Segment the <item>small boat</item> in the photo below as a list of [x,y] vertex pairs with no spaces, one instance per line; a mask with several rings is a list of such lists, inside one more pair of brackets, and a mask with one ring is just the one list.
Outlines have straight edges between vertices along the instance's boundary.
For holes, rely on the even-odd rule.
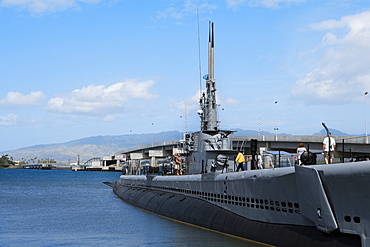
[[[232,150],[231,136],[233,131],[219,129],[217,115],[216,90],[216,82],[214,78],[214,23],[210,23],[208,46],[208,75],[204,77],[206,81],[206,91],[200,98],[200,109],[198,113],[201,123],[201,129],[192,136],[188,135],[183,145],[185,152],[185,167],[183,175],[131,175],[127,172],[112,184],[114,193],[124,201],[137,207],[171,219],[254,241],[276,246],[355,246],[370,247],[370,161],[365,161],[323,165],[307,165],[277,168],[247,170],[236,172],[229,168],[233,166],[237,150]],[[256,143],[251,141],[252,158],[256,155]]]

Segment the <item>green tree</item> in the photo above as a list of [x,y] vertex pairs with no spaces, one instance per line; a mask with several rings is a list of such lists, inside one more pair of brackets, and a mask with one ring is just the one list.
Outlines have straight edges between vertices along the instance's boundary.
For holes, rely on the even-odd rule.
[[2,155],[2,157],[0,159],[0,167],[7,167],[11,165],[14,165],[14,162],[13,162],[11,157],[9,160],[8,155]]

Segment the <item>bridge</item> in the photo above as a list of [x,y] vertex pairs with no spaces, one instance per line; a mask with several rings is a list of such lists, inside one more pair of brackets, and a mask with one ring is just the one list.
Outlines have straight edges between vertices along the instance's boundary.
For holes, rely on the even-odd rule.
[[[239,145],[244,152],[250,152],[250,139],[256,139],[258,143],[258,147],[261,155],[263,151],[285,151],[291,153],[295,153],[299,143],[303,143],[308,150],[322,151],[322,142],[325,136],[301,135],[264,135],[262,136],[234,136],[232,139],[234,148],[238,149]],[[354,158],[362,156],[366,156],[370,157],[369,139],[368,136],[333,136],[336,142],[336,157],[340,162],[344,162],[346,158]]]
[[[279,165],[280,163],[280,154],[285,155],[289,154],[291,160],[286,160],[290,165],[294,164],[295,154],[299,143],[303,143],[307,149],[320,155],[322,148],[322,142],[325,136],[301,135],[261,135],[257,136],[232,136],[233,149],[243,151],[245,155],[251,154],[251,139],[257,140],[257,153],[260,155],[279,155]],[[171,156],[177,153],[183,154],[183,149],[178,145],[180,141],[171,141],[167,142],[155,143],[130,148],[120,151],[110,156],[104,156],[99,158],[95,158],[84,164],[89,168],[95,167],[102,170],[121,170],[124,163],[129,162],[142,166],[158,166],[164,163],[167,156]],[[370,158],[370,149],[368,136],[333,136],[337,143],[334,162],[344,162],[352,160],[360,160],[366,158]],[[319,160],[323,158],[318,157]]]

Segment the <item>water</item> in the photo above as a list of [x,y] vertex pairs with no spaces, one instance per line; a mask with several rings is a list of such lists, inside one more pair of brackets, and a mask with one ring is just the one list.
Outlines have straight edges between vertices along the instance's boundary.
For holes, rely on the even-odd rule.
[[259,245],[213,232],[172,221],[138,209],[123,202],[114,195],[111,188],[104,184],[105,181],[117,181],[121,173],[111,172],[76,172],[65,170],[0,169],[0,246],[149,246],[153,247],[162,246],[246,246],[251,247]]

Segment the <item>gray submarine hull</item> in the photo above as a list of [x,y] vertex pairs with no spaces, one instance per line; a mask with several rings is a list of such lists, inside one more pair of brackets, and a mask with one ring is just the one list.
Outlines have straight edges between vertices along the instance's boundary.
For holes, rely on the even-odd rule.
[[318,231],[315,226],[303,226],[269,223],[250,220],[211,203],[195,198],[184,195],[179,195],[174,193],[157,190],[124,186],[116,182],[113,188],[114,193],[123,201],[136,207],[159,215],[174,220],[238,237],[257,242],[277,246],[293,247],[298,246],[306,247],[319,246],[332,247],[349,246],[361,246],[361,238],[357,235],[341,233],[338,230],[328,234]]

